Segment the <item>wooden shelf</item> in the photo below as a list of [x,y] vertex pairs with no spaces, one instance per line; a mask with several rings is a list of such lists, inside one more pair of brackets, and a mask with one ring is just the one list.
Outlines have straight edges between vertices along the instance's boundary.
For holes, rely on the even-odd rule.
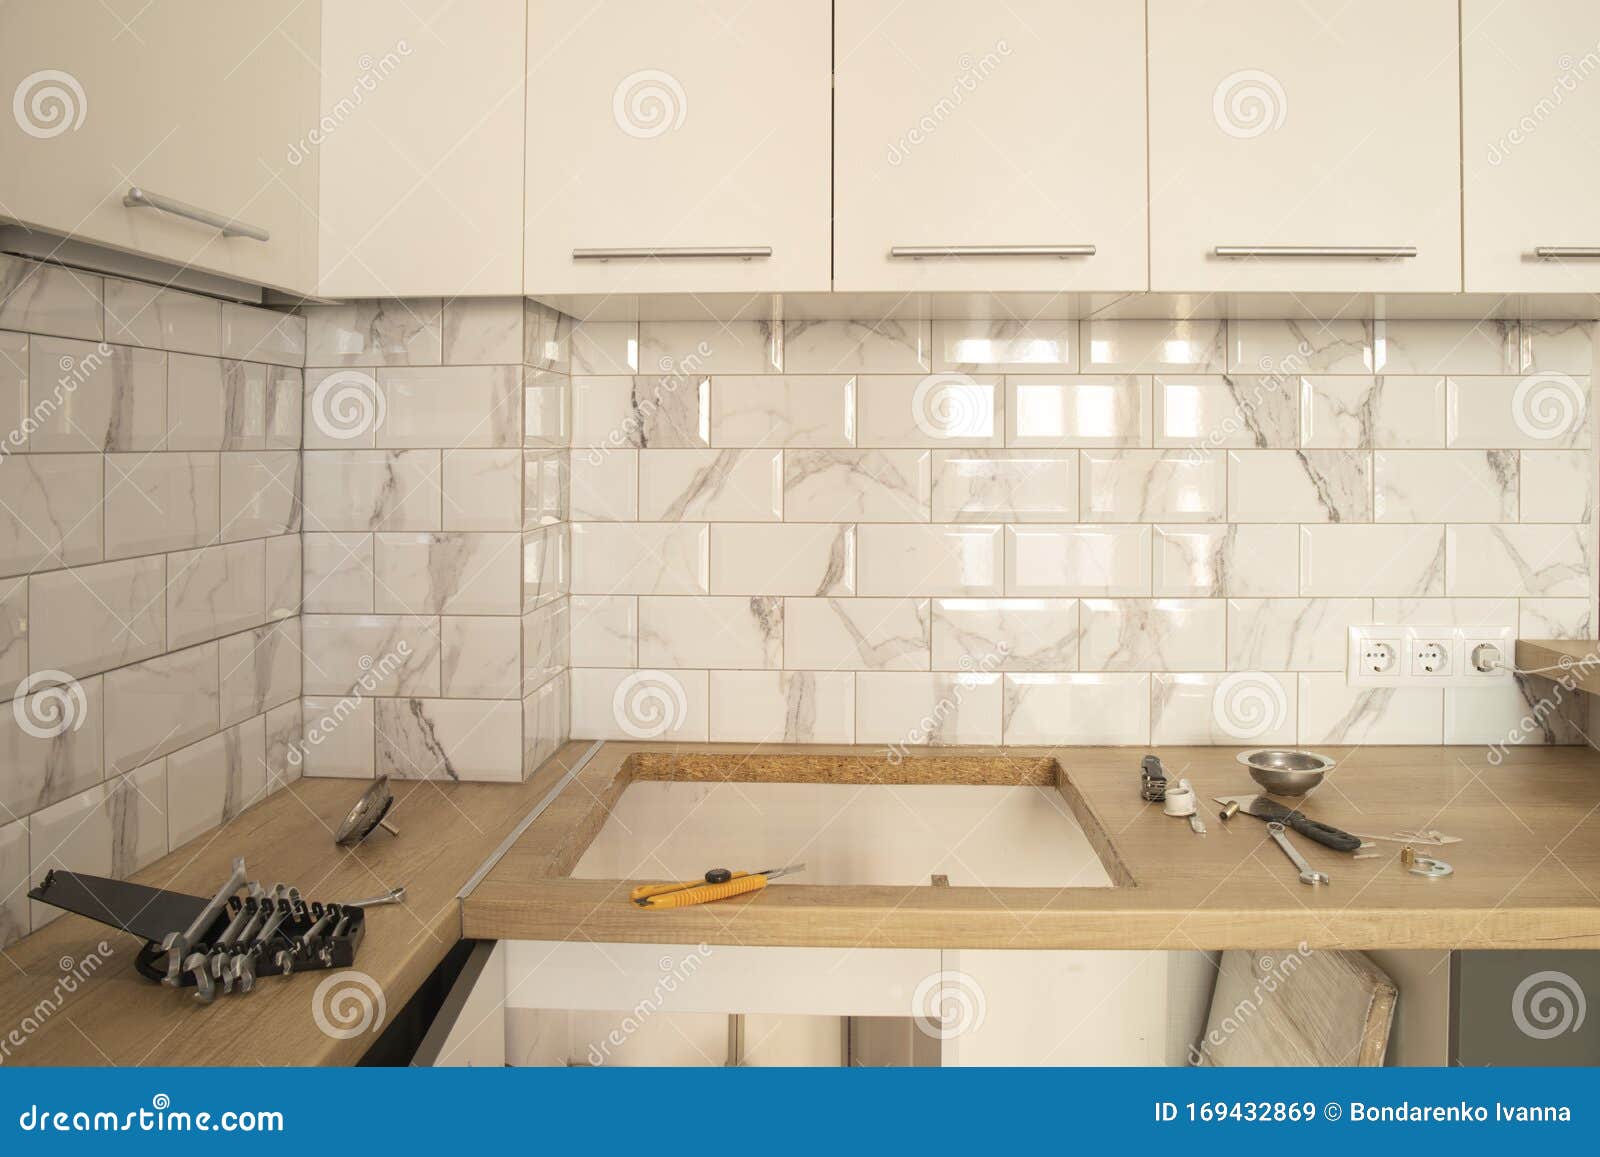
[[1554,680],[1568,680],[1577,690],[1592,694],[1600,694],[1600,640],[1526,640],[1520,639],[1516,642],[1514,664],[1520,670],[1538,670],[1546,668],[1562,668],[1545,672],[1544,676]]

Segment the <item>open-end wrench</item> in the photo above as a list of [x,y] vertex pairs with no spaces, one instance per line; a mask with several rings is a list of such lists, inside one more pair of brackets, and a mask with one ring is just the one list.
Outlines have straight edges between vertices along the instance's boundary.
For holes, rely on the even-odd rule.
[[383,894],[365,899],[343,902],[343,907],[363,909],[378,906],[404,903],[406,891],[404,884],[392,888]]
[[1308,885],[1326,885],[1331,883],[1331,878],[1325,873],[1314,869],[1294,847],[1287,838],[1285,825],[1274,821],[1268,823],[1269,834],[1299,870],[1299,878],[1302,883]]
[[321,913],[313,925],[289,947],[278,951],[275,959],[283,975],[287,977],[292,974],[296,956],[305,952],[313,951],[319,946],[322,936],[341,914],[338,905],[331,905]]
[[188,956],[183,965],[184,971],[194,974],[196,981],[196,989],[192,999],[208,1004],[215,1000],[216,988],[210,969],[210,958],[207,953],[195,952]]
[[168,953],[167,975],[162,982],[177,988],[191,950],[209,929],[230,898],[247,883],[244,858],[235,858],[232,863],[232,873],[228,881],[223,885],[195,918],[184,932],[170,932],[161,944]]
[[298,895],[296,889],[274,888],[277,909],[262,926],[257,934],[242,951],[233,957],[232,971],[241,991],[247,993],[252,990],[256,979],[255,970],[256,963],[281,925],[291,913],[293,902],[288,898],[291,893]]

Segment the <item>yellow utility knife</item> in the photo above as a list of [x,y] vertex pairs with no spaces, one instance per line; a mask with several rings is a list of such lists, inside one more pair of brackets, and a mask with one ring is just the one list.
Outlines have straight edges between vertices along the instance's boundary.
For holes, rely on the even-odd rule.
[[707,903],[761,890],[774,878],[804,870],[805,864],[799,863],[779,868],[761,870],[755,873],[717,868],[707,871],[702,879],[678,882],[637,886],[630,892],[630,899],[642,908],[677,908]]

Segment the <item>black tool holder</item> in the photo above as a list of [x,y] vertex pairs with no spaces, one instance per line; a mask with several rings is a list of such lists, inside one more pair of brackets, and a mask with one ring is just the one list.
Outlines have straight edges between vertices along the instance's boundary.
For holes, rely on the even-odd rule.
[[134,965],[145,978],[175,987],[196,987],[195,998],[209,1004],[218,992],[251,991],[257,978],[310,970],[351,967],[365,932],[365,913],[362,907],[302,900],[297,889],[277,885],[270,892],[254,882],[243,881],[243,861],[234,861],[234,877],[211,899],[62,870],[52,870],[28,897],[145,938]]

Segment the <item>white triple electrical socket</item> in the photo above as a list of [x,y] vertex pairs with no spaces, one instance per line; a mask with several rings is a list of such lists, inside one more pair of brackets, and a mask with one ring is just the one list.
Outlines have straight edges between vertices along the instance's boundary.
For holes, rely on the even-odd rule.
[[1508,681],[1512,677],[1508,668],[1514,663],[1515,630],[1511,627],[1390,626],[1366,625],[1348,628],[1347,684],[1369,686],[1478,686]]

